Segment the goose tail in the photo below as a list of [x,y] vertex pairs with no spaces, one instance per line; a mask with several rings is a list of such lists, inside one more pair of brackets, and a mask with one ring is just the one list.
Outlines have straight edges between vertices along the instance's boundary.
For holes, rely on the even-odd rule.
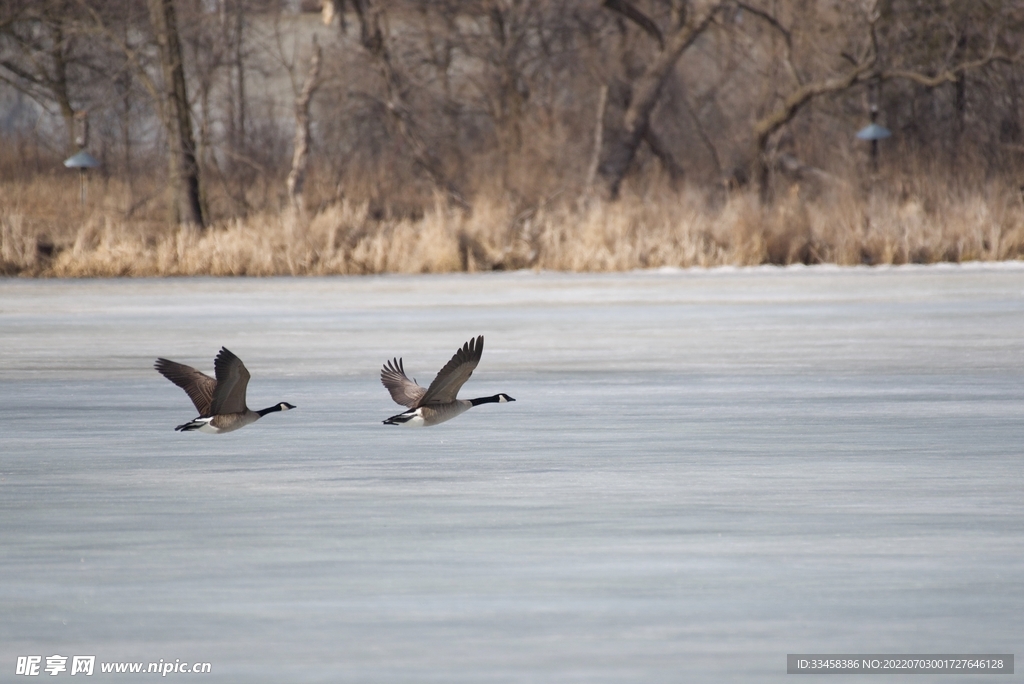
[[408,423],[419,415],[416,411],[408,411],[403,413],[392,416],[382,422],[387,425],[404,425]]
[[189,422],[175,427],[175,431],[182,431],[180,432],[201,430],[205,427],[208,431],[211,418],[199,417]]

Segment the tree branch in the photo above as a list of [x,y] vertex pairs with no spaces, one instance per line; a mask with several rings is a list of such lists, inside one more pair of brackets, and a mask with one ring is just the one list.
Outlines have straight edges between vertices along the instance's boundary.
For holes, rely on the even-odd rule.
[[874,67],[875,57],[873,56],[867,61],[862,63],[843,75],[835,78],[810,83],[802,86],[786,97],[781,106],[757,122],[753,128],[758,151],[763,151],[768,137],[783,125],[789,122],[806,103],[819,96],[845,90],[854,84],[864,79]]
[[604,0],[603,5],[606,8],[620,14],[633,22],[656,40],[663,51],[665,48],[665,43],[664,38],[660,30],[654,22],[642,12],[626,0]]
[[736,2],[736,7],[750,13],[763,21],[782,35],[786,45],[785,56],[783,60],[785,66],[792,80],[799,85],[804,84],[792,63],[792,51],[793,49],[791,32],[783,26],[779,20],[769,13],[751,5],[741,2]]
[[773,16],[765,11],[742,2],[737,2],[736,7],[752,14],[760,18],[781,33],[785,40],[788,48],[792,50],[792,37],[791,32],[787,29]]
[[400,135],[411,148],[415,165],[424,171],[437,186],[445,190],[451,200],[463,208],[469,208],[468,203],[460,191],[444,172],[441,162],[432,152],[416,126],[414,117],[403,96],[403,83],[400,75],[393,65],[385,34],[380,24],[384,16],[383,11],[369,0],[352,0],[360,22],[361,43],[380,70],[384,82],[386,97],[384,104]]
[[147,71],[139,59],[137,51],[124,41],[114,32],[107,28],[100,15],[83,0],[77,0],[79,5],[87,11],[92,17],[96,32],[109,40],[118,47],[127,60],[132,66],[137,78],[156,103],[162,108],[162,98],[159,90]]
[[933,88],[946,83],[954,83],[962,75],[970,71],[984,67],[997,62],[1011,64],[1017,63],[1020,59],[1006,55],[992,53],[980,59],[962,63],[952,68],[931,76],[908,70],[883,70],[878,73],[878,78],[882,80],[895,80],[900,79],[909,80],[928,88]]

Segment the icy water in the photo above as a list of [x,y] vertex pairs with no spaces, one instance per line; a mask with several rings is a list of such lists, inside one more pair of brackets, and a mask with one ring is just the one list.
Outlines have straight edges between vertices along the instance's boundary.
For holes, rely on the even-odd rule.
[[[96,656],[94,681],[152,680],[154,676],[101,675],[102,662],[209,662],[211,674],[167,677],[214,682],[782,682],[789,653],[1024,653],[1024,266],[1000,265],[866,269],[802,268],[584,275],[512,274],[316,279],[0,280],[0,681],[15,680],[17,656]],[[517,403],[480,406],[444,425],[416,431],[380,423],[399,410],[379,383],[380,365],[401,355],[410,374],[426,385],[464,340],[485,334],[484,356],[462,397],[508,392]],[[196,414],[187,396],[151,369],[160,355],[209,371],[221,344],[242,357],[252,375],[248,396],[254,409],[287,400],[299,407],[222,437],[172,430]],[[989,678],[916,675],[913,682],[993,681]]]

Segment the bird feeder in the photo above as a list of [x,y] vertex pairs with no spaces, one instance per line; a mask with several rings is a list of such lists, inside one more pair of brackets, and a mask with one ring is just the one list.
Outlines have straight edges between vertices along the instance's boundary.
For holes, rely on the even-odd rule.
[[[871,144],[871,153],[872,167],[876,173],[878,169],[878,141],[884,139],[889,138],[892,134],[890,130],[876,123],[873,122],[859,131],[855,137],[860,140],[869,141]],[[876,113],[872,110],[872,119]]]
[[83,149],[76,154],[64,161],[64,166],[68,168],[79,170],[80,178],[80,197],[81,205],[84,206],[86,201],[86,174],[89,169],[100,167],[100,162]]
[[890,130],[876,123],[872,123],[859,131],[856,135],[857,139],[868,141],[876,141],[891,137],[892,134]]

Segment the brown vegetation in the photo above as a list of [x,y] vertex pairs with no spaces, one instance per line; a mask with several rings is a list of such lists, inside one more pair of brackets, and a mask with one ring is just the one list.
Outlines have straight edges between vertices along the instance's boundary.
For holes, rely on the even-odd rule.
[[[1024,6],[1014,0],[976,2],[783,0],[737,1],[633,0],[332,0],[323,13],[294,14],[271,0],[10,0],[0,13],[0,273],[43,276],[344,274],[533,268],[578,271],[663,267],[808,263],[866,264],[1011,259],[1024,256],[1024,143],[1020,59]],[[80,207],[77,177],[59,164],[75,148],[75,115],[88,109],[94,151],[104,166],[90,177],[87,203]],[[877,164],[852,133],[875,117],[895,134],[881,144]],[[150,19],[173,5],[185,67],[160,50],[176,27]],[[190,118],[171,107],[182,95],[186,79]],[[181,181],[182,153],[198,166]]]
[[[926,178],[924,186],[870,192],[845,186],[815,198],[802,198],[799,184],[770,206],[759,203],[756,193],[740,192],[711,204],[703,193],[674,190],[666,183],[642,196],[629,191],[616,202],[589,198],[574,203],[556,202],[517,214],[508,202],[476,198],[472,211],[450,205],[441,194],[420,216],[374,216],[368,201],[339,200],[306,217],[291,211],[252,213],[248,217],[223,220],[201,234],[187,226],[171,227],[158,221],[118,220],[116,211],[100,208],[81,210],[66,178],[25,187],[22,198],[51,200],[46,210],[18,201],[0,214],[0,267],[3,273],[63,277],[187,275],[303,275],[446,272],[529,268],[574,271],[615,271],[639,268],[806,263],[889,264],[1024,258],[1024,206],[1018,189],[991,182],[985,191],[949,192]],[[108,185],[106,198],[124,192]],[[32,215],[52,215],[48,221],[33,220]]]

